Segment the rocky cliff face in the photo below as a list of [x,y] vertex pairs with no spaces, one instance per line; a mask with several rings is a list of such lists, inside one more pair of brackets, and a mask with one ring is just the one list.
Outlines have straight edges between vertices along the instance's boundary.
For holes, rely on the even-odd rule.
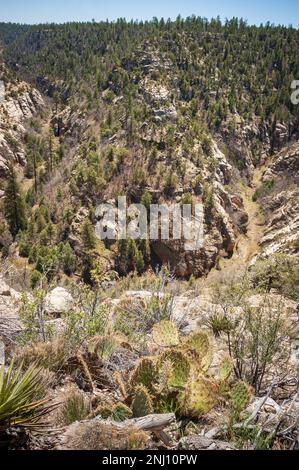
[[3,67],[2,74],[0,69],[0,177],[5,177],[7,170],[7,164],[10,162],[24,166],[26,162],[22,140],[26,131],[25,126],[25,122],[44,108],[45,102],[40,92],[23,82],[7,82],[1,79],[5,77],[5,70]]
[[269,165],[264,174],[262,180],[263,186],[271,188],[269,195],[264,196],[261,200],[261,204],[266,215],[266,227],[264,235],[261,241],[262,252],[260,256],[264,257],[268,257],[277,252],[284,253],[294,254],[298,253],[299,245],[299,192],[298,188],[299,176],[299,144],[295,143],[277,154]]

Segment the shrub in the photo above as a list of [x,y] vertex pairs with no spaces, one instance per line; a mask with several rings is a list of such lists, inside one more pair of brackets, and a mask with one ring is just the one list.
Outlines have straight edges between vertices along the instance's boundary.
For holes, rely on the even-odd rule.
[[255,202],[260,199],[266,196],[271,192],[273,188],[275,183],[274,180],[270,180],[262,183],[262,184],[255,192],[253,196],[253,201]]
[[269,259],[258,261],[251,271],[251,282],[254,288],[260,289],[269,293],[273,288],[279,293],[292,299],[297,300],[299,299],[299,260],[298,258],[281,254],[278,254],[273,256]]
[[234,364],[235,373],[238,378],[247,382],[255,388],[257,394],[264,385],[267,374],[271,368],[283,370],[283,365],[287,358],[289,352],[283,345],[287,336],[287,332],[285,322],[283,318],[283,306],[282,302],[267,301],[266,298],[260,306],[254,308],[246,303],[243,308],[243,313],[236,318],[231,329],[227,335],[228,344]]

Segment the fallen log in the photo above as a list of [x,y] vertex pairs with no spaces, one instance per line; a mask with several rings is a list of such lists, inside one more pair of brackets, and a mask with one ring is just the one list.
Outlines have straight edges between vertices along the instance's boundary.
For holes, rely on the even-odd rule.
[[161,431],[167,427],[176,420],[174,412],[169,414],[157,414],[149,415],[144,417],[127,420],[121,423],[116,424],[121,427],[126,427],[130,425],[135,427],[138,429],[145,431]]
[[104,420],[98,417],[93,419],[74,423],[64,430],[63,434],[59,436],[56,448],[60,450],[127,450],[131,436],[133,435],[135,439],[146,435],[145,432],[153,432],[163,442],[166,447],[171,447],[171,440],[164,430],[175,420],[175,416],[172,412],[171,414],[154,414],[140,418],[130,419],[120,423],[110,420]]

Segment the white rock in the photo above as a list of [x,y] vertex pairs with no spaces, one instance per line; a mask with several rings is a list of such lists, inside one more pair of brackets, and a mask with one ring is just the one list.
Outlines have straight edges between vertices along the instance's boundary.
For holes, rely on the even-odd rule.
[[74,305],[74,300],[72,296],[65,288],[58,287],[48,293],[45,299],[45,309],[46,313],[51,314],[60,315],[58,314],[66,313],[72,309]]

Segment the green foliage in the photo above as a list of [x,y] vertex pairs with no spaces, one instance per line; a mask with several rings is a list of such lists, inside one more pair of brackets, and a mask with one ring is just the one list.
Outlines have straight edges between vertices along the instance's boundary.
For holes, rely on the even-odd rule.
[[255,202],[262,198],[266,196],[271,192],[273,188],[275,183],[274,180],[270,180],[262,183],[262,184],[255,192],[253,196],[253,201]]
[[161,320],[167,320],[171,317],[172,296],[168,295],[162,297],[156,296],[152,296],[149,300],[132,302],[125,299],[117,306],[115,318],[114,329],[126,335],[133,341],[138,342],[146,340],[145,334],[150,333],[155,323]]
[[62,263],[63,269],[66,275],[70,275],[74,273],[76,271],[77,265],[77,260],[75,255],[69,243],[67,243],[63,246],[62,253]]
[[128,407],[122,403],[119,403],[115,405],[112,410],[112,419],[117,422],[122,422],[132,418],[133,414],[132,410]]
[[26,219],[26,215],[24,198],[21,191],[17,178],[16,174],[13,168],[14,167],[10,167],[8,176],[8,180],[7,185],[5,189],[4,206],[4,213],[9,226],[11,232],[14,237],[17,235],[20,230],[26,229],[27,224]]
[[41,285],[43,278],[42,274],[39,271],[35,270],[31,272],[30,280],[31,288],[34,289],[38,288]]
[[232,324],[225,314],[219,313],[214,313],[207,319],[206,324],[211,329],[213,333],[216,338],[220,337],[222,333],[229,333],[232,328]]
[[169,196],[173,195],[173,194],[177,188],[178,184],[178,180],[176,175],[172,173],[166,176],[164,182],[164,190],[165,194]]
[[147,190],[143,195],[141,199],[141,204],[145,206],[148,211],[150,210],[150,207],[152,203],[152,197],[151,195]]
[[192,207],[193,203],[193,198],[191,194],[189,193],[184,193],[182,197],[181,204],[182,205],[191,205]]
[[298,258],[282,254],[276,254],[265,260],[259,260],[250,272],[251,282],[254,288],[260,289],[269,293],[273,288],[279,293],[294,300],[299,300],[299,262]]
[[96,240],[95,233],[94,229],[92,225],[89,221],[87,221],[83,224],[82,231],[82,239],[84,246],[86,250],[91,250],[95,249],[96,245]]
[[4,365],[0,370],[0,431],[4,431],[12,427],[37,428],[42,426],[41,420],[47,413],[50,409],[46,402],[39,397],[44,396],[44,385],[41,379],[40,369],[35,366],[30,367],[22,374],[22,365],[16,370],[14,370],[14,362],[12,362],[6,372]]
[[146,266],[145,262],[146,260],[148,264],[150,260],[150,249],[147,240],[135,240],[127,238],[119,241],[118,248],[118,270],[123,274],[127,274],[132,271],[137,271],[140,275]]

